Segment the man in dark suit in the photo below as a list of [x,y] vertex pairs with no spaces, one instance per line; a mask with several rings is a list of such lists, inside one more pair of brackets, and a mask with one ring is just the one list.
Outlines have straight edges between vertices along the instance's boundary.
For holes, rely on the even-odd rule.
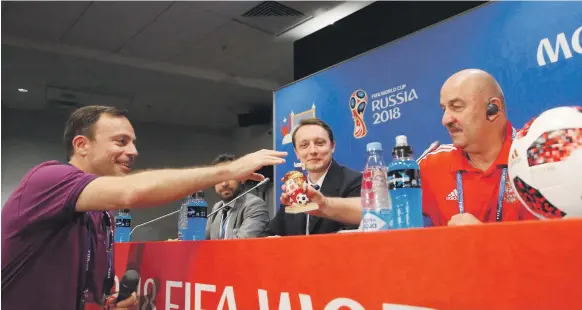
[[[319,190],[325,197],[360,197],[362,174],[339,164],[332,158],[335,150],[335,142],[332,131],[328,125],[319,119],[303,119],[292,134],[292,140],[297,157],[304,166],[307,173],[308,182],[314,189]],[[317,216],[315,212],[308,214],[303,213],[297,214],[285,214],[284,205],[280,207],[275,217],[269,224],[263,235],[268,236],[281,236],[302,235],[334,233],[344,229],[356,229],[358,225],[346,224],[330,219]]]

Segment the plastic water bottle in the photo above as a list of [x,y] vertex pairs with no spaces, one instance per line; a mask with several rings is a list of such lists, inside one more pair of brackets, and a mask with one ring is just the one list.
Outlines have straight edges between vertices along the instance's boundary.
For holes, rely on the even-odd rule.
[[207,219],[207,213],[208,205],[204,198],[204,193],[200,191],[186,198],[183,203],[179,215],[178,240],[205,240],[205,231]]
[[362,231],[378,231],[391,229],[392,225],[392,209],[387,177],[387,171],[384,163],[382,145],[378,142],[372,142],[367,145],[368,158],[364,172],[361,190],[361,200],[363,212],[361,227]]
[[179,214],[178,225],[178,240],[182,241],[188,239],[185,239],[186,234],[187,236],[188,224],[188,199],[190,199],[190,197],[189,197],[182,202]]
[[420,174],[420,169],[418,164],[413,157],[413,152],[407,141],[407,136],[401,135],[396,137],[396,144],[392,152],[393,160],[388,167],[388,178],[391,198],[394,214],[394,228],[398,229],[403,228],[425,227],[422,213],[422,194]]
[[118,211],[115,220],[116,229],[114,238],[115,242],[130,242],[131,220],[131,216],[128,209],[122,209]]
[[188,204],[188,233],[191,237],[190,241],[191,240],[205,240],[205,231],[207,220],[207,213],[208,205],[204,198],[204,192],[200,191],[192,196]]

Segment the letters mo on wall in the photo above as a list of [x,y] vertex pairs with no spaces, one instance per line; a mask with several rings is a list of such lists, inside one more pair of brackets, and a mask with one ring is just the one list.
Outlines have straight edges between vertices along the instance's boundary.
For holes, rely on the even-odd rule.
[[333,130],[337,143],[335,157],[339,162],[359,171],[365,164],[365,145],[372,141],[380,141],[386,150],[392,149],[395,135],[405,134],[417,157],[433,142],[450,143],[450,138],[441,123],[442,114],[439,105],[439,93],[443,82],[456,71],[467,68],[478,68],[488,71],[496,77],[502,86],[508,106],[508,115],[515,128],[520,128],[531,118],[552,107],[567,105],[582,105],[582,49],[581,45],[582,19],[582,2],[491,2],[426,29],[380,47],[284,87],[274,92],[274,143],[276,149],[290,152],[291,156],[286,164],[275,167],[276,197],[280,195],[280,176],[292,169],[296,159],[290,137],[294,127],[301,118],[316,116],[329,123]]

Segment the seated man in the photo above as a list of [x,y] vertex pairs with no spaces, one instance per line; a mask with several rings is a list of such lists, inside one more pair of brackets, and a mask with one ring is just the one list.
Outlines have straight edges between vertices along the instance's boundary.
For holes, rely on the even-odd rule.
[[[423,195],[423,212],[428,220],[427,226],[451,226],[475,224],[487,222],[523,220],[533,220],[538,219],[521,204],[509,182],[507,174],[507,163],[512,140],[512,127],[507,119],[504,97],[499,84],[489,73],[480,70],[470,69],[457,72],[445,82],[441,91],[441,106],[444,112],[442,122],[449,132],[453,141],[453,145],[442,145],[434,150],[430,150],[419,157]],[[361,219],[361,205],[359,199],[349,199],[327,198],[311,190],[308,195],[312,200],[320,205],[320,210],[312,214],[351,224],[359,223]],[[283,193],[281,200],[283,204],[289,204],[289,198]]]
[[[206,239],[237,239],[258,237],[264,230],[270,219],[267,205],[265,201],[251,193],[248,193],[236,200],[233,204],[226,207],[208,218],[206,228]],[[221,197],[222,201],[216,203],[213,207],[211,211],[216,210],[242,193],[243,183],[237,180],[226,180],[214,186],[216,193]],[[230,154],[221,154],[211,163],[216,166],[226,164],[236,160],[235,156]]]
[[442,124],[448,129],[453,145],[443,145],[419,158],[423,196],[423,212],[429,217],[435,226],[476,224],[486,222],[537,219],[518,200],[507,175],[507,169],[509,153],[513,139],[514,130],[506,115],[506,106],[503,93],[497,81],[487,72],[475,69],[466,69],[453,74],[444,84],[441,90],[440,104],[443,111]]
[[[340,165],[332,157],[335,150],[335,142],[332,131],[326,123],[314,118],[302,120],[291,136],[297,158],[304,164],[309,185],[319,191],[324,195],[332,197],[359,197],[362,178],[361,173]],[[282,205],[263,235],[270,236],[276,235],[283,236],[334,233],[340,230],[357,228],[358,225],[346,225],[336,220],[324,219],[315,213],[307,214],[286,214]]]

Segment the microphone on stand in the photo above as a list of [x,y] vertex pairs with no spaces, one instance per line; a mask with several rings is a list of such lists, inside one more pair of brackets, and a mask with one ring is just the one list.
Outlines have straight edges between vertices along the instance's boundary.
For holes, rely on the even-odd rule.
[[214,211],[209,214],[208,214],[207,218],[208,218],[219,211],[232,204],[237,200],[248,193],[256,188],[257,188],[266,183],[269,181],[269,178],[265,178],[265,179],[254,186],[250,188],[250,189],[239,195],[227,203],[218,208]]
[[[235,202],[235,201],[248,193],[254,189],[268,182],[270,178],[265,178],[265,179],[245,192],[236,197],[228,203],[222,206],[208,215],[207,218],[219,211]],[[159,217],[135,226],[130,232],[130,237],[133,232],[138,228],[149,224],[170,216],[180,212],[181,208],[180,209]]]
[[437,139],[437,141],[435,141],[418,157],[417,162],[419,162],[429,153],[436,150],[440,145],[440,143]]
[[180,212],[181,210],[181,208],[177,210],[167,214],[154,219],[143,223],[135,226],[130,232],[130,236],[131,238],[131,234],[135,231],[134,230],[138,228],[157,221],[169,216],[173,215]]

